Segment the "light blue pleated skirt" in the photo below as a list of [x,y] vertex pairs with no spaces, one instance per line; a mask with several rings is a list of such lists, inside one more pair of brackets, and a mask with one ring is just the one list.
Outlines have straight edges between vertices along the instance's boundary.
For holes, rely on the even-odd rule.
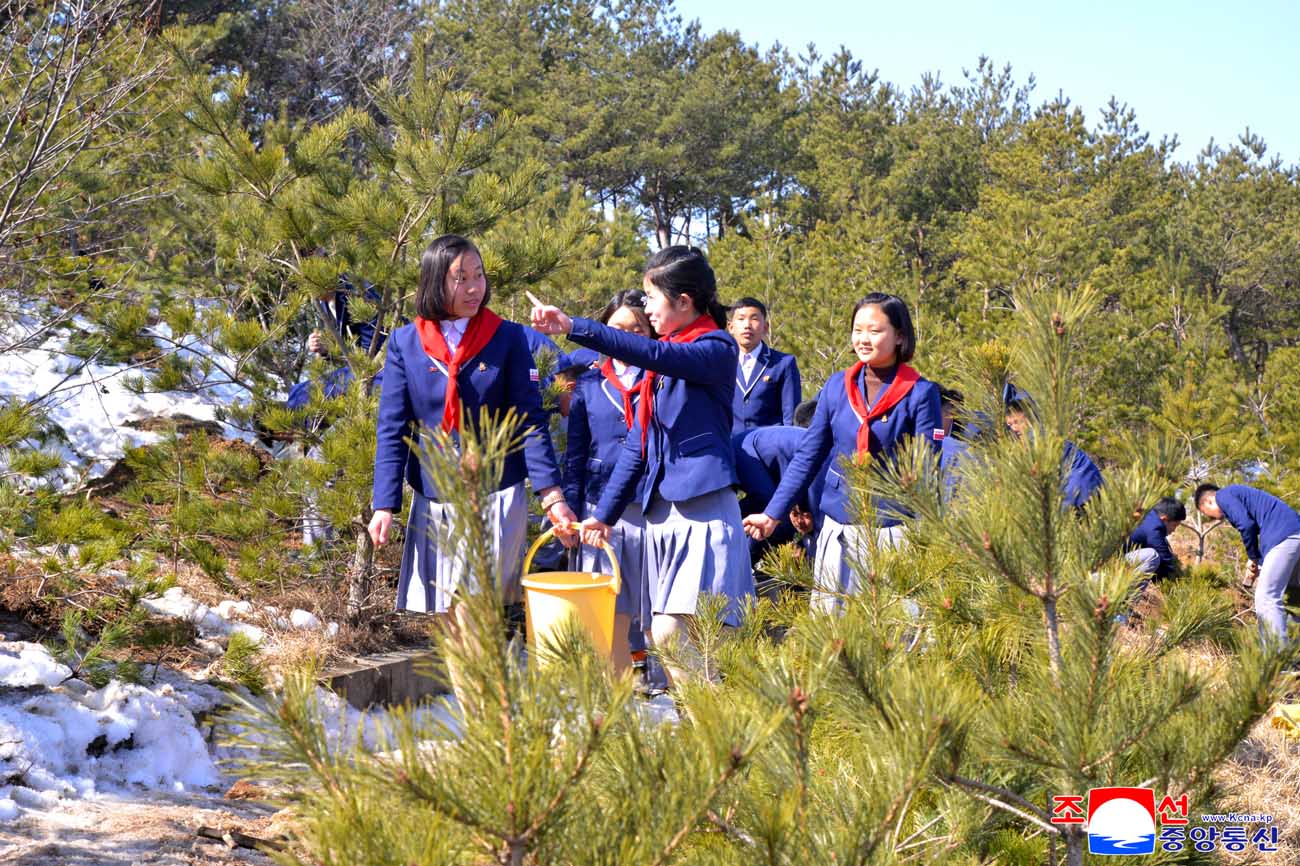
[[[616,612],[631,616],[635,631],[650,627],[650,596],[646,578],[645,522],[640,506],[633,502],[626,507],[621,518],[611,529],[609,540],[621,569],[622,584],[616,603]],[[589,572],[612,574],[608,554],[602,549],[583,545],[581,557],[581,570]],[[586,514],[594,514],[595,506],[588,503]]]
[[861,591],[861,570],[869,567],[871,558],[867,532],[875,532],[878,549],[897,549],[903,542],[904,527],[900,525],[888,527],[868,527],[856,524],[842,524],[827,515],[817,536],[814,564],[816,583],[810,602],[813,609],[829,613],[840,611],[845,595],[858,595]]
[[731,489],[725,488],[684,501],[671,503],[656,496],[646,517],[647,579],[652,612],[656,614],[692,615],[696,613],[698,596],[705,593],[726,597],[727,603],[723,621],[737,627],[756,594],[747,538],[744,532],[736,496]]
[[[446,613],[451,606],[455,595],[478,592],[479,587],[474,575],[468,573],[463,552],[454,544],[448,545],[446,537],[453,527],[454,510],[452,506],[429,500],[413,492],[400,572],[396,608],[413,612]],[[521,572],[527,537],[527,504],[525,487],[523,482],[492,494],[490,509],[490,532],[493,539],[496,573],[502,583],[502,591],[506,604],[521,600]]]

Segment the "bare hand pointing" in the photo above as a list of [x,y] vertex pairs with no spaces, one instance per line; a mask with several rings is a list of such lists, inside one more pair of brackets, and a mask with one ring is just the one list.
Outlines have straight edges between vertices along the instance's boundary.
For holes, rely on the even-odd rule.
[[571,318],[556,307],[545,304],[529,292],[525,292],[527,298],[533,305],[531,320],[532,327],[543,334],[552,335],[568,334],[572,328]]

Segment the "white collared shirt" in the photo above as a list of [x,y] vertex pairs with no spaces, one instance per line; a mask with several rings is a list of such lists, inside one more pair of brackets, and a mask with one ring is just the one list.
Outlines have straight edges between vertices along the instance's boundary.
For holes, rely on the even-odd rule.
[[439,327],[450,352],[454,355],[458,348],[467,328],[469,321],[468,317],[439,321]]
[[742,382],[748,382],[753,373],[759,355],[762,349],[761,343],[751,351],[740,355],[738,368]]
[[635,381],[637,376],[640,372],[640,368],[614,360],[613,367],[617,377],[622,385],[626,389],[630,389]]

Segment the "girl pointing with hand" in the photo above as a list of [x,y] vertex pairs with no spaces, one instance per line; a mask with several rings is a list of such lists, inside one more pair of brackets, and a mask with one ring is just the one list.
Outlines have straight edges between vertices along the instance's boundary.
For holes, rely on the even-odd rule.
[[[675,246],[659,251],[648,261],[643,280],[645,310],[660,339],[623,332],[586,318],[574,318],[533,298],[532,327],[549,334],[565,334],[574,342],[646,371],[639,385],[635,419],[593,514],[583,522],[585,541],[603,541],[640,488],[645,523],[646,577],[651,591],[652,636],[659,647],[683,638],[701,593],[723,596],[727,602],[723,615],[726,625],[737,626],[755,588],[738,503],[732,488],[736,481],[730,438],[737,344],[725,330],[726,311],[718,301],[715,276],[704,254],[693,248]],[[685,671],[669,669],[678,678]]]

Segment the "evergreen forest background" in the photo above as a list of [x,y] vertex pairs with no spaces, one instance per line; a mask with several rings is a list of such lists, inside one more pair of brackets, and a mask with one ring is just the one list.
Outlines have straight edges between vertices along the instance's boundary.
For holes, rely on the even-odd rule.
[[[74,612],[66,644],[107,642],[95,662],[121,674],[134,654],[179,651],[186,638],[148,627],[138,599],[199,575],[218,593],[314,601],[347,622],[340,645],[353,651],[385,643],[404,627],[388,618],[394,564],[365,540],[379,349],[338,340],[328,361],[306,351],[307,334],[330,329],[318,303],[348,284],[354,319],[410,317],[420,251],[434,235],[458,231],[480,241],[499,313],[525,320],[524,288],[575,312],[593,313],[616,291],[637,285],[647,253],[672,242],[706,246],[725,301],[752,294],[770,305],[773,346],[798,355],[808,397],[847,362],[850,306],[871,290],[904,296],[919,325],[919,372],[980,402],[1011,376],[1041,393],[1054,438],[1027,458],[1003,443],[968,512],[894,567],[892,590],[840,624],[810,624],[778,650],[763,649],[763,628],[797,615],[768,610],[719,663],[735,665],[728,688],[683,699],[697,718],[731,721],[679,737],[684,757],[667,756],[672,737],[618,727],[624,693],[576,661],[570,673],[592,705],[555,690],[520,727],[479,731],[483,741],[546,742],[555,706],[591,739],[564,741],[575,772],[536,783],[554,802],[530,826],[514,813],[462,815],[457,794],[405,765],[402,821],[434,802],[440,836],[424,854],[380,831],[375,778],[331,780],[356,794],[344,828],[329,784],[312,806],[321,859],[414,862],[500,853],[502,862],[729,862],[733,854],[799,863],[812,850],[844,862],[1038,862],[1079,856],[1079,837],[1055,832],[1038,814],[1050,792],[1147,781],[1211,799],[1221,794],[1211,774],[1276,698],[1283,658],[1260,655],[1233,587],[1245,558],[1228,531],[1188,542],[1189,582],[1138,639],[1109,624],[1133,586],[1112,561],[1126,520],[1196,479],[1248,480],[1296,503],[1300,485],[1300,176],[1249,132],[1228,143],[1154,141],[1121,100],[1090,124],[1088,108],[1035,93],[1032,78],[991,58],[973,57],[962,81],[884,82],[849,51],[746,44],[736,32],[705,33],[661,0],[447,0],[443,2],[8,0],[0,41],[0,350],[18,353],[59,328],[68,331],[68,370],[89,362],[131,365],[130,387],[140,393],[223,387],[239,391],[216,428],[173,422],[160,443],[132,449],[107,477],[66,480],[47,398],[0,402],[0,536],[6,549],[4,607],[51,631]],[[565,800],[597,753],[594,772],[610,792],[628,755],[658,755],[646,771],[686,779],[644,845],[578,858],[573,828],[602,819]],[[1078,523],[1025,524],[1007,492],[1051,464],[1048,445],[1070,437],[1108,468],[1106,504]],[[904,595],[924,599],[951,651],[919,660],[902,649],[917,638],[897,604]],[[337,528],[335,541],[309,552],[297,541],[306,498]],[[1072,593],[1032,561],[1046,538],[1058,538]],[[850,739],[884,742],[881,753],[828,760]],[[1076,623],[1063,647],[1047,640],[1058,605]],[[503,667],[480,672],[514,696],[531,694]],[[316,381],[308,407],[284,408],[290,386]],[[341,392],[318,387],[341,364],[354,376]],[[1079,691],[1054,717],[1039,698]],[[1186,660],[1189,647],[1214,660],[1208,675]],[[314,745],[300,739],[294,759],[316,767]],[[127,589],[101,577],[109,567],[126,569]],[[942,507],[911,491],[919,515]],[[807,713],[825,713],[815,737]]]

